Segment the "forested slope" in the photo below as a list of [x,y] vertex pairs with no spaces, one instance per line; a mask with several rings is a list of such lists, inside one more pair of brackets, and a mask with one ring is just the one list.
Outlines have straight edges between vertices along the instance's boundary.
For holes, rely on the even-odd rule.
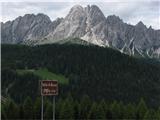
[[[25,98],[25,95],[29,95],[34,99],[40,95],[38,87],[38,81],[42,79],[34,74],[28,73],[21,75],[16,72],[18,70],[30,70],[47,69],[51,72],[58,75],[63,75],[69,80],[69,84],[60,84],[60,91],[59,98],[64,97],[69,93],[71,94],[74,99],[80,99],[82,96],[87,95],[91,98],[92,101],[98,101],[103,99],[109,101],[121,101],[125,103],[137,103],[142,97],[147,104],[152,107],[158,107],[160,104],[160,66],[159,62],[152,60],[134,58],[123,54],[119,52],[112,49],[95,46],[87,46],[71,44],[64,45],[53,44],[51,45],[45,45],[30,47],[31,46],[15,45],[2,45],[2,94],[8,95],[16,101],[23,102]],[[31,85],[32,89],[33,90],[29,89],[27,85]]]

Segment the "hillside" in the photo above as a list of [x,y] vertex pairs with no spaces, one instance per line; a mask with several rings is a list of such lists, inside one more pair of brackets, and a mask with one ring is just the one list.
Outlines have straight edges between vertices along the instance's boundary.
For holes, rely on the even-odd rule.
[[[35,73],[20,74],[17,73],[26,70],[39,70],[42,68],[44,68],[51,73],[58,75],[62,75],[69,80],[67,84],[60,84],[60,91],[59,98],[64,97],[69,93],[73,96],[74,99],[80,99],[82,96],[87,95],[91,98],[92,101],[98,101],[104,99],[110,101],[121,101],[125,103],[137,103],[142,97],[147,104],[152,107],[158,107],[160,104],[160,63],[156,61],[151,60],[134,58],[123,54],[110,48],[106,48],[95,46],[86,46],[71,44],[52,44],[48,45],[32,46],[16,45],[2,45],[2,95],[4,94],[7,87],[7,94],[16,101],[20,102],[24,101],[25,95],[30,95],[33,99],[40,94],[38,88],[38,80],[43,79]],[[32,90],[28,88],[29,84],[32,88]],[[18,72],[17,70],[23,70]]]

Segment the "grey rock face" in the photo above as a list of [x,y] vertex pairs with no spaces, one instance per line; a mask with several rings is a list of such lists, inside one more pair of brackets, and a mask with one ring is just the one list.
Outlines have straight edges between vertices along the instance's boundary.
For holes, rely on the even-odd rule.
[[151,28],[147,28],[141,21],[135,26],[129,25],[125,23],[118,17],[114,16],[108,16],[107,19],[107,30],[106,35],[110,44],[109,45],[115,48],[124,53],[126,53],[130,55],[136,55],[136,53],[141,56],[153,57],[155,56],[159,58],[159,53],[158,53],[160,46],[160,33],[158,30],[154,30],[150,27]]
[[[82,6],[77,5],[73,7],[72,7],[69,13],[60,24],[59,24],[55,30],[46,37],[45,36],[47,43],[49,39],[50,42],[53,42],[58,39],[58,40],[63,39],[69,37],[78,37],[95,44],[102,45],[103,45],[102,39],[103,41],[105,38],[104,33],[103,33],[105,28],[102,26],[105,26],[106,18],[98,7],[94,5],[83,8]],[[45,41],[42,42],[46,43]]]
[[141,21],[134,26],[124,23],[118,16],[112,15],[106,18],[103,14],[101,10],[95,5],[84,7],[79,5],[75,5],[77,6],[73,6],[67,16],[63,19],[58,19],[52,22],[49,17],[43,14],[34,15],[32,14],[28,14],[22,17],[19,17],[13,21],[10,21],[5,23],[1,23],[2,31],[2,43],[10,43],[14,44],[18,43],[29,44],[40,44],[53,43],[57,42],[66,38],[73,38],[77,37],[82,39],[90,43],[95,44],[101,46],[105,46],[112,47],[124,53],[131,55],[136,55],[145,57],[145,56],[153,58],[154,57],[160,59],[160,30],[155,30],[150,27],[148,29]]
[[50,18],[47,16],[43,14],[36,14],[38,15],[30,14],[26,14],[25,16],[16,18],[15,20],[10,22],[10,21],[5,23],[1,25],[2,33],[2,43],[9,43],[13,44],[20,43],[27,43],[29,41],[33,41],[39,39],[40,39],[45,36],[50,32],[53,31],[60,22],[62,20],[58,19],[57,21],[51,22]]

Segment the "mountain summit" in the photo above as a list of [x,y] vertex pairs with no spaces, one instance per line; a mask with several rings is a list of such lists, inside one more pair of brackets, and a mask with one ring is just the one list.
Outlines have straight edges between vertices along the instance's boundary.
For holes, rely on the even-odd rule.
[[124,23],[118,16],[112,15],[105,17],[101,10],[100,10],[98,6],[94,5],[90,5],[83,7],[79,5],[74,5],[71,9],[65,18],[57,19],[52,22],[49,17],[43,14],[39,14],[35,15],[31,14],[28,14],[22,17],[19,17],[12,21],[4,23],[1,23],[2,29],[2,43],[10,43],[15,44],[19,43],[24,44],[40,44],[53,43],[58,42],[66,38],[79,38],[90,43],[101,46],[106,46],[114,48],[122,52],[127,54],[132,55],[155,58],[160,58],[160,30],[155,30],[151,28],[147,28],[141,21],[134,26]]
[[48,41],[43,41],[44,43],[48,42],[52,42],[63,39],[69,37],[78,37],[91,43],[99,45],[103,45],[103,40],[105,40],[105,35],[103,34],[103,30],[106,22],[106,18],[98,7],[94,5],[90,6],[88,4],[88,6],[84,8],[81,6],[77,5],[72,7],[69,13],[64,19],[57,27],[55,30],[45,37],[47,40]]

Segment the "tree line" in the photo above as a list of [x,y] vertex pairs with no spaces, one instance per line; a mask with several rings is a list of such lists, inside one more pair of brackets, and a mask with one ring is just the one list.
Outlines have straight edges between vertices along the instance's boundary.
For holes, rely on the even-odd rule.
[[[70,94],[65,98],[63,99],[61,98],[56,100],[56,107],[55,111],[56,119],[135,119],[139,120],[154,119],[160,119],[160,108],[156,109],[154,109],[148,108],[143,99],[141,99],[137,105],[131,103],[125,104],[122,102],[112,101],[114,102],[108,102],[104,100],[103,100],[96,102],[92,101],[89,96],[85,95],[78,101],[79,100],[74,100]],[[24,102],[23,104],[16,104],[13,100],[9,100],[2,104],[1,114],[3,120],[14,119],[40,119],[41,117],[41,98],[38,97],[34,102],[30,97],[27,97]],[[53,112],[53,108],[51,100],[45,98],[44,101],[44,119],[52,119]]]

